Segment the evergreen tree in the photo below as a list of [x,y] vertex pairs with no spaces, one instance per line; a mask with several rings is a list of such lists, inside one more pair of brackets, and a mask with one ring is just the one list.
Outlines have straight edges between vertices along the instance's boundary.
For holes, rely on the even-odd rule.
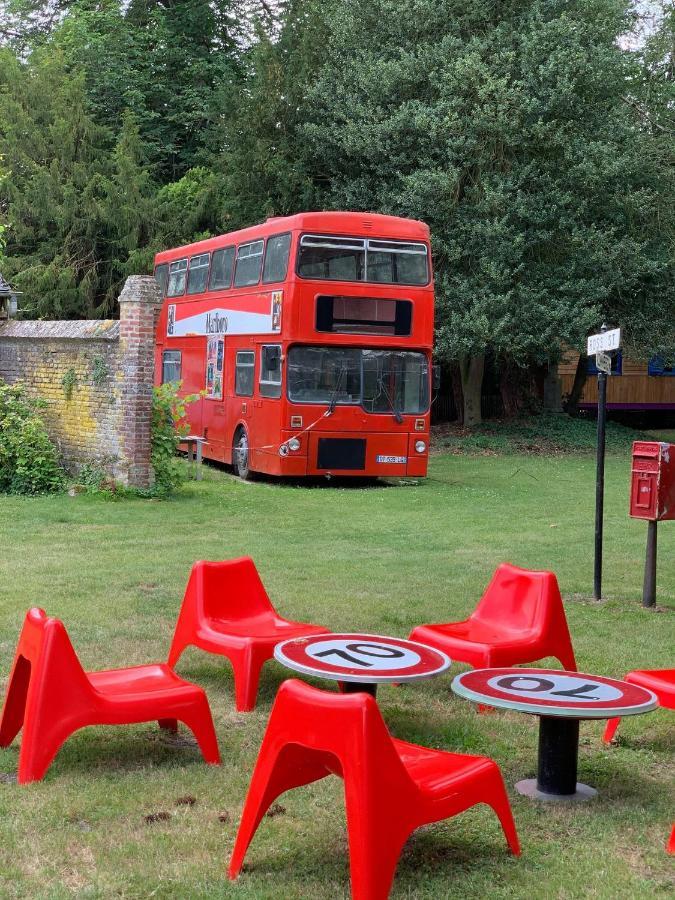
[[664,171],[623,96],[628,78],[635,76],[631,56],[617,45],[617,36],[627,29],[627,5],[621,0],[503,0],[415,0],[403,10],[397,0],[357,0],[334,7],[324,65],[309,97],[315,119],[304,129],[312,148],[315,177],[331,206],[387,212],[426,220],[432,228],[437,294],[437,353],[444,359],[457,362],[462,374],[465,424],[479,421],[483,359],[487,350],[524,364],[556,359],[564,345],[580,347],[587,333],[604,320],[623,325],[628,340],[644,348],[672,320],[673,296],[669,274],[668,241],[655,219],[666,182]]

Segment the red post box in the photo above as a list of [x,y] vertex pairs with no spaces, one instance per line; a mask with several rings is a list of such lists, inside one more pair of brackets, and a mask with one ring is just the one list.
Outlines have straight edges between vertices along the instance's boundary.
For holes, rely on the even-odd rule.
[[675,444],[637,441],[633,443],[630,503],[630,516],[648,520],[647,546],[643,590],[643,607],[654,607],[656,600],[657,526],[658,520],[675,519]]
[[638,441],[633,443],[630,503],[630,516],[653,521],[675,519],[675,444]]

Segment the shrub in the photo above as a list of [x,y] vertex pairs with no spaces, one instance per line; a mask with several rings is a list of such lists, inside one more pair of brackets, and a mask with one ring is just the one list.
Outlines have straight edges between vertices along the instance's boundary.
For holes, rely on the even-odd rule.
[[197,399],[198,395],[179,396],[180,382],[164,383],[154,388],[151,437],[151,460],[154,472],[155,482],[151,493],[156,496],[166,496],[185,480],[185,470],[175,455],[181,441],[189,432],[189,426],[185,421],[186,407]]
[[35,494],[55,491],[63,488],[63,472],[58,463],[56,449],[49,437],[40,412],[45,406],[44,401],[28,397],[24,385],[19,382],[12,385],[0,383],[0,491],[19,494]]

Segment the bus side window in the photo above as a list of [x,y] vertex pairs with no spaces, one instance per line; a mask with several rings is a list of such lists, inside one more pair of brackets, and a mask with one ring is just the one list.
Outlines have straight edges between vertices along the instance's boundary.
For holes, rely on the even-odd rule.
[[269,283],[280,282],[285,280],[287,272],[291,239],[291,234],[287,233],[270,237],[267,242],[263,273],[263,283]]
[[236,355],[235,376],[235,394],[238,396],[244,396],[248,397],[253,396],[254,388],[254,371],[255,355],[253,351],[238,351]]
[[188,278],[187,293],[190,294],[203,293],[206,289],[209,270],[210,254],[207,253],[191,257],[190,261]]
[[260,383],[259,386],[261,396],[271,398],[279,398],[281,395],[281,349],[280,345],[262,345],[261,352]]
[[181,259],[170,264],[168,286],[166,295],[170,297],[182,296],[185,292],[188,263],[188,259]]
[[181,378],[181,352],[176,350],[164,350],[162,358],[162,383],[173,382],[179,382]]
[[154,277],[160,288],[162,297],[166,296],[169,266],[167,262],[156,266],[154,273]]
[[262,264],[264,241],[260,240],[239,246],[237,253],[234,281],[234,287],[251,286],[257,284],[260,278]]
[[235,249],[233,246],[218,250],[213,253],[210,278],[209,283],[209,290],[222,289],[229,288],[231,284],[235,253]]

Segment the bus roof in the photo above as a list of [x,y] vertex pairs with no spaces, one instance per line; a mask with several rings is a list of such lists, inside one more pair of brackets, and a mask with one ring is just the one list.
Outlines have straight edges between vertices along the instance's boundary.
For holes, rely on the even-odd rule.
[[358,236],[423,241],[429,241],[429,227],[421,221],[373,213],[345,212],[303,212],[292,216],[268,218],[265,223],[210,238],[205,240],[159,252],[155,257],[155,265],[195,254],[208,252],[229,244],[238,244],[286,231],[297,230],[333,234],[341,234]]

